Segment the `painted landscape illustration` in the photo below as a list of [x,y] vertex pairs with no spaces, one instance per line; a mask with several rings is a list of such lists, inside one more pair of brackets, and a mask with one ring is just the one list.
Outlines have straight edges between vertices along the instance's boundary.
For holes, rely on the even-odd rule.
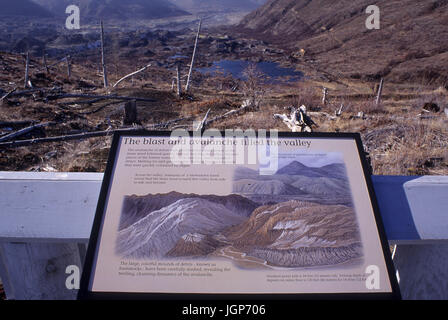
[[318,167],[308,166],[299,161],[292,161],[279,169],[274,175],[260,176],[258,171],[244,167],[237,167],[234,173],[232,194],[225,196],[189,194],[174,192],[163,194],[149,194],[144,196],[128,195],[124,197],[115,252],[123,258],[132,259],[228,259],[241,268],[298,268],[350,264],[362,261],[363,253],[358,224],[352,201],[345,165],[341,163],[333,163]]

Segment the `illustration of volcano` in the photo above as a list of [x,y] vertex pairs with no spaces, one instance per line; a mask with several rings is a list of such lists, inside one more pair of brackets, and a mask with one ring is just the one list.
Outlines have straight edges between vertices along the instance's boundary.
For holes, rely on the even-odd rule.
[[243,268],[303,268],[329,266],[361,262],[363,257],[363,248],[344,163],[333,163],[318,167],[310,167],[298,161],[292,161],[270,176],[260,176],[257,171],[244,167],[236,168],[233,181],[233,194],[225,196],[188,194],[173,192],[162,194],[150,194],[142,196],[130,195],[124,197],[116,245],[116,253],[123,258],[133,259],[226,259]]
[[341,163],[334,163],[320,167],[309,167],[298,161],[294,161],[281,168],[273,175],[259,175],[257,171],[244,167],[237,168],[234,173],[233,192],[244,196],[260,204],[269,204],[294,200],[299,200],[315,202],[323,204],[341,204],[350,206],[352,202],[348,179],[346,173],[345,165]]
[[356,218],[353,208],[341,205],[326,205],[292,200],[290,201],[269,206],[263,206],[256,209],[248,220],[237,226],[228,229],[225,234],[227,240],[238,251],[243,252],[248,256],[259,258],[269,265],[284,267],[303,267],[339,264],[362,257],[362,246]]
[[[178,242],[182,239],[186,242],[192,239],[198,239],[198,234],[206,236],[215,234],[231,226],[239,224],[246,220],[255,207],[251,201],[237,195],[223,196],[204,196],[173,193],[162,195],[150,195],[144,198],[147,202],[147,206],[141,206],[144,212],[140,212],[131,205],[132,200],[138,202],[141,198],[133,196],[126,198],[123,208],[122,216],[129,216],[129,209],[136,216],[143,216],[139,220],[118,232],[116,252],[122,257],[131,258],[158,258],[163,257],[167,254],[178,256],[182,246]],[[212,246],[219,242],[207,240]],[[196,237],[187,237],[188,234],[194,234]],[[192,255],[189,250],[185,255]],[[174,247],[178,244],[177,249]]]

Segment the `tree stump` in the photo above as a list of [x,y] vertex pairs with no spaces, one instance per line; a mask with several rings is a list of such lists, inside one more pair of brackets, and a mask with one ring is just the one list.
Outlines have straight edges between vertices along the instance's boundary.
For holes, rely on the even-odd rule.
[[136,100],[132,100],[125,103],[125,113],[123,123],[125,125],[131,125],[137,122],[137,105]]

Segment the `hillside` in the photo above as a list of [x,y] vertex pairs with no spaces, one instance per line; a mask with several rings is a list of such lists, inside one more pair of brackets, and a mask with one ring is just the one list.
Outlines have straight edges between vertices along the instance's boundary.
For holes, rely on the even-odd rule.
[[144,0],[108,0],[32,0],[46,8],[56,15],[60,16],[65,14],[66,7],[71,4],[78,5],[82,13],[82,17],[95,18],[124,19],[144,19],[163,18],[190,14],[168,1],[162,0],[152,0],[148,1]]
[[362,247],[356,217],[352,208],[344,206],[327,206],[298,201],[291,201],[268,206],[263,206],[256,209],[247,221],[226,231],[226,240],[232,243],[233,247],[252,256],[267,261],[270,265],[286,267],[300,267],[336,264],[348,261],[362,256]]
[[43,7],[29,0],[16,0],[12,1],[8,0],[0,0],[0,16],[13,16],[36,17],[50,17],[53,15]]
[[363,0],[317,1],[297,0],[269,0],[265,5],[245,17],[235,30],[282,46],[289,49],[292,55],[297,58],[299,49],[304,49],[304,58],[298,60],[306,62],[321,70],[329,71],[336,75],[373,80],[386,76],[397,81],[410,81],[424,78],[446,82],[448,78],[448,1],[444,0],[421,1],[413,0],[375,1],[381,12],[381,30],[367,30],[365,23],[368,16],[365,11],[371,1]]
[[230,11],[250,11],[255,9],[265,2],[265,0],[169,0],[173,3],[185,10],[196,13],[208,11],[219,11],[223,10]]
[[249,216],[256,207],[257,205],[253,202],[245,198],[238,195],[219,196],[213,195],[208,195],[184,194],[176,192],[169,192],[171,193],[140,196],[126,196],[123,201],[122,215],[121,216],[119,230],[123,229],[129,226],[148,215],[154,211],[159,210],[174,203],[179,200],[186,198],[198,198],[207,200],[222,205],[229,210],[245,217]]
[[[127,258],[145,258],[164,257],[169,251],[173,255],[179,255],[179,240],[183,239],[187,241],[191,240],[188,234],[212,235],[230,226],[243,222],[246,218],[230,210],[221,204],[203,199],[193,198],[184,198],[158,210],[152,212],[132,225],[120,231],[117,238],[117,254]],[[185,254],[191,255],[191,251]]]
[[351,205],[351,195],[344,164],[334,163],[320,167],[309,167],[298,161],[293,161],[278,170],[275,175],[260,176],[257,171],[242,167],[237,168],[234,173],[233,192],[244,196],[260,204],[270,204],[280,202],[285,202],[292,199],[316,202],[323,204],[340,204]]

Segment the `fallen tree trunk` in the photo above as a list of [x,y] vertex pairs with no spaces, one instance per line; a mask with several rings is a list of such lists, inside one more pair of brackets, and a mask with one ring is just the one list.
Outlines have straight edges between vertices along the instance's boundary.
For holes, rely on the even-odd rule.
[[48,101],[49,100],[54,100],[70,98],[84,98],[99,99],[124,100],[134,100],[139,101],[154,102],[157,100],[147,98],[131,97],[123,96],[107,95],[103,95],[81,94],[71,94],[65,93],[63,94],[51,95],[47,96]]
[[5,99],[7,98],[18,89],[16,88],[14,88],[14,89],[10,91],[3,96],[1,97],[0,102],[1,102]]
[[246,101],[245,101],[241,107],[237,109],[233,110],[230,111],[220,116],[217,116],[209,120],[204,123],[204,126],[207,126],[212,123],[229,117],[230,116],[236,115],[240,113],[241,112],[246,111],[252,107],[252,105]]
[[54,122],[47,122],[49,123],[45,123],[33,125],[28,127],[11,133],[4,136],[0,138],[0,142],[8,141],[14,138],[16,138],[26,134],[36,129],[37,129],[50,125],[54,124]]
[[0,127],[9,127],[22,126],[32,124],[36,122],[33,120],[22,120],[20,121],[0,121]]
[[131,128],[126,128],[111,130],[87,132],[77,134],[60,136],[55,137],[39,138],[24,140],[5,142],[0,143],[0,148],[13,148],[17,147],[28,146],[40,143],[53,142],[57,142],[73,140],[81,140],[89,138],[105,136],[111,135],[115,132],[126,131],[132,131],[141,130],[141,127],[135,127]]

